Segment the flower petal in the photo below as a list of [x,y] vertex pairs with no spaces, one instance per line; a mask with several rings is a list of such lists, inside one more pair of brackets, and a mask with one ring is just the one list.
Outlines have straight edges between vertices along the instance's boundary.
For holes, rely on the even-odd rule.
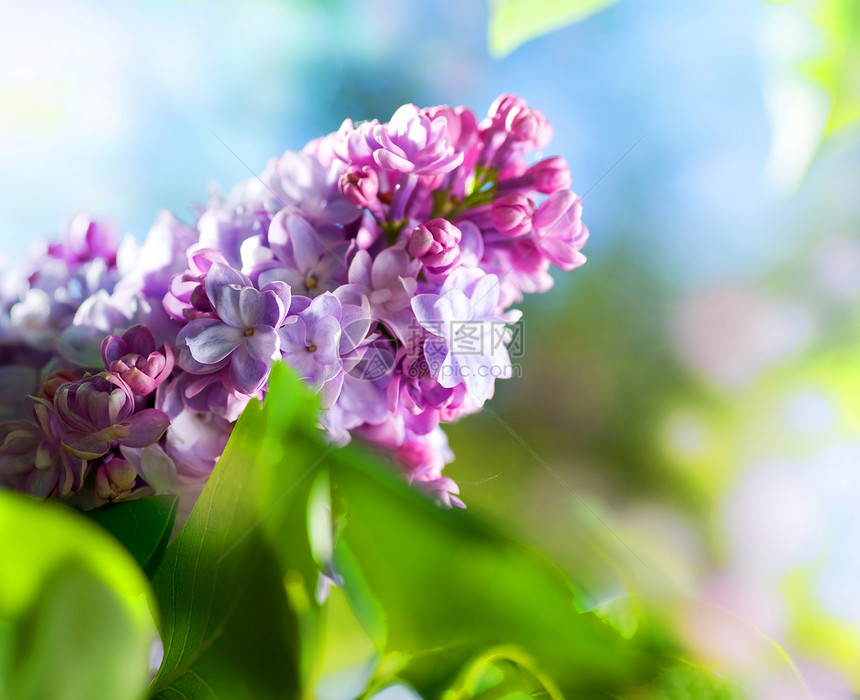
[[238,328],[232,327],[222,323],[217,323],[206,328],[196,335],[186,338],[185,341],[193,358],[201,363],[210,365],[215,364],[229,356],[244,339],[244,332]]
[[107,453],[110,448],[110,443],[91,434],[85,433],[67,433],[62,440],[62,444],[66,451],[77,457],[87,460],[97,459]]
[[254,359],[243,345],[236,351],[231,359],[230,370],[230,380],[237,391],[250,395],[257,391],[265,382],[269,374],[270,364]]
[[240,287],[252,286],[250,279],[240,272],[220,262],[213,263],[206,275],[204,286],[208,297],[212,305],[216,306],[217,290],[220,288],[229,285],[234,285]]
[[254,330],[253,335],[248,336],[245,341],[245,347],[249,355],[255,360],[269,364],[279,355],[280,343],[279,337],[277,331],[273,328],[269,326],[257,326]]
[[165,432],[170,424],[168,416],[162,411],[155,409],[145,409],[132,415],[124,424],[130,429],[127,437],[120,438],[117,442],[121,445],[129,447],[146,447],[157,442]]

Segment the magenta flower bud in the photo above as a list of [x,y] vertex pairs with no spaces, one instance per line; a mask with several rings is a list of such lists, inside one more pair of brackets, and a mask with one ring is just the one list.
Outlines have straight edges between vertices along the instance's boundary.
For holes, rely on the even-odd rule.
[[460,249],[459,245],[462,235],[461,231],[446,219],[436,218],[416,227],[409,237],[408,250],[413,257],[420,260],[428,271],[434,274],[445,274],[451,271],[460,261]]
[[505,122],[510,112],[514,109],[526,108],[526,103],[524,99],[516,95],[508,93],[504,93],[497,98],[492,104],[487,115],[494,121]]
[[133,392],[117,374],[104,372],[75,382],[64,384],[57,390],[54,400],[56,412],[66,431],[62,439],[62,445],[69,453],[86,460],[96,459],[107,453],[112,446],[145,447],[158,441],[167,429],[169,422],[167,415],[157,409],[146,409],[136,412]]
[[527,234],[532,229],[532,219],[535,209],[534,203],[526,196],[520,193],[512,193],[500,197],[493,201],[490,210],[490,218],[493,225],[499,232],[511,237],[516,237]]
[[352,166],[342,175],[338,183],[340,191],[348,201],[356,206],[364,208],[370,207],[376,199],[379,187],[378,175],[374,170],[367,166],[360,167]]
[[159,350],[155,350],[155,337],[151,329],[143,325],[137,325],[126,331],[122,337],[114,335],[107,337],[102,343],[101,349],[106,368],[111,372],[117,374],[125,382],[135,395],[142,396],[148,395],[167,379],[174,367],[174,353],[167,343]]
[[97,496],[101,499],[113,502],[122,499],[130,494],[135,484],[138,475],[136,469],[130,462],[122,458],[114,458],[100,466],[96,473],[95,482]]
[[546,146],[551,139],[552,131],[542,112],[527,107],[524,105],[511,108],[505,119],[505,127],[513,141],[526,142],[538,148]]
[[570,171],[564,157],[551,157],[533,165],[526,171],[526,177],[532,180],[531,186],[540,193],[550,194],[556,191],[570,189],[572,182]]

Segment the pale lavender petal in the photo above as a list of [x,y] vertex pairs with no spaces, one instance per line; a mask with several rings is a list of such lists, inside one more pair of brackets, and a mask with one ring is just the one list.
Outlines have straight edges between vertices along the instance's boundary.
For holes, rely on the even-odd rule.
[[307,221],[296,216],[292,216],[288,221],[287,226],[292,248],[292,253],[297,269],[303,272],[307,272],[320,260],[321,246],[317,236]]
[[294,288],[300,290],[304,289],[306,278],[305,274],[293,268],[283,267],[276,267],[267,269],[259,274],[258,280],[259,284],[265,286],[279,282],[287,284],[290,288]]
[[254,329],[253,334],[246,337],[245,343],[245,347],[249,355],[254,359],[261,362],[270,363],[277,357],[280,347],[279,337],[277,331],[271,327],[267,326],[259,326]]
[[462,234],[460,243],[461,265],[468,267],[476,267],[481,261],[484,255],[484,241],[479,229],[472,221],[459,221],[457,225]]
[[267,235],[268,244],[280,260],[285,261],[292,258],[292,248],[287,227],[288,221],[293,215],[289,209],[284,208],[275,215],[270,224]]
[[269,326],[273,328],[278,328],[282,323],[286,315],[286,309],[281,298],[274,291],[268,290],[260,296],[261,306],[260,313],[253,326]]
[[216,303],[216,293],[217,289],[226,285],[235,285],[241,287],[252,286],[251,280],[246,276],[240,272],[224,264],[216,262],[212,264],[207,273],[204,285],[207,295],[214,307]]
[[[283,314],[285,317],[291,306],[291,288],[287,283],[280,281],[273,281],[261,287],[261,292],[265,295],[266,293],[271,292],[280,299],[283,309]],[[284,320],[281,316],[277,324],[273,323],[267,324],[276,327]],[[263,318],[268,318],[265,314]],[[268,307],[266,314],[269,312]]]
[[370,327],[371,319],[368,309],[352,305],[345,305],[343,309],[341,320],[342,331],[339,350],[341,355],[348,353],[355,349],[366,337]]
[[323,384],[319,394],[322,409],[326,410],[332,408],[340,395],[343,386],[344,378],[344,373],[340,370],[333,378],[329,379]]
[[406,276],[409,264],[409,255],[401,248],[387,248],[379,253],[372,267],[372,288],[377,289],[389,288],[396,284],[400,276]]
[[231,284],[218,287],[213,290],[215,297],[212,303],[214,309],[217,314],[224,323],[231,327],[243,330],[247,327],[244,323],[241,313],[241,295],[244,288]]
[[338,298],[331,293],[327,292],[314,298],[308,308],[302,313],[303,317],[312,322],[316,321],[326,316],[331,316],[339,320],[342,314],[342,306]]
[[496,275],[489,274],[478,281],[476,285],[471,298],[471,302],[473,318],[478,319],[487,319],[496,317],[496,310],[498,306],[500,290],[499,280]]
[[440,296],[431,294],[422,294],[414,297],[411,302],[411,307],[417,320],[423,327],[432,332],[437,332],[440,325],[444,323],[445,319],[441,314],[437,304],[441,298]]
[[255,392],[264,384],[270,369],[270,363],[262,362],[251,357],[244,345],[232,355],[230,367],[230,379],[236,389],[245,394],[251,394]]
[[252,287],[246,287],[241,290],[239,297],[238,314],[241,323],[238,327],[244,329],[252,328],[260,322],[264,311],[264,301],[260,292],[256,289]]
[[277,331],[280,339],[280,343],[281,351],[285,354],[296,352],[306,352],[305,348],[308,346],[307,333],[307,328],[304,320],[300,317],[294,316],[288,318],[286,323]]
[[311,345],[315,346],[314,355],[318,362],[325,364],[339,362],[339,350],[341,331],[341,327],[337,320],[329,315],[321,319],[312,326],[309,331],[309,340]]
[[225,358],[239,346],[245,338],[244,333],[241,329],[231,327],[221,323],[217,323],[208,327],[196,335],[187,337],[185,341],[194,359],[204,364],[216,364]]
[[357,284],[353,283],[340,286],[332,292],[339,300],[343,305],[350,304],[360,306],[367,293],[367,287],[361,284]]
[[365,250],[359,250],[354,256],[349,268],[348,275],[349,282],[354,285],[360,285],[368,291],[374,288],[374,284],[372,281],[372,272],[373,262],[369,253]]

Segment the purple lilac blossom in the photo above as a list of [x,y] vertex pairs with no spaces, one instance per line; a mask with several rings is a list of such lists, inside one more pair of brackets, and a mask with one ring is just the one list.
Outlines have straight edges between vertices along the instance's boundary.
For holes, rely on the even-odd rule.
[[279,357],[280,341],[277,331],[284,321],[291,302],[290,287],[282,282],[271,282],[258,291],[245,275],[220,263],[214,263],[206,275],[204,287],[215,317],[196,319],[185,326],[176,338],[180,349],[180,367],[194,374],[206,374],[217,371],[229,365],[229,375],[233,386],[241,393],[252,394],[262,387],[269,373],[273,361]]
[[453,457],[442,426],[478,411],[493,394],[496,379],[512,376],[509,325],[520,316],[510,305],[552,286],[551,266],[568,271],[586,262],[581,250],[588,237],[567,162],[556,155],[537,160],[532,153],[547,146],[553,132],[544,115],[513,94],[500,95],[482,120],[465,107],[403,105],[387,122],[345,120],[339,129],[271,160],[262,175],[240,183],[226,196],[214,193],[190,225],[163,211],[142,243],[122,237],[116,224],[80,215],[22,268],[2,270],[0,296],[0,483],[45,497],[67,498],[82,508],[152,493],[197,493],[224,450],[234,424],[250,399],[265,397],[271,364],[282,359],[321,400],[320,423],[334,443],[360,438],[394,459],[410,481],[446,506],[462,506],[456,484],[442,472]]

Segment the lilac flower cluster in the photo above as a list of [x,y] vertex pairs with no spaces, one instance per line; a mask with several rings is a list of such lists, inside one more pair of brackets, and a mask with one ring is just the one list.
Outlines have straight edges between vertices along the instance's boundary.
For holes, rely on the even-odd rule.
[[272,363],[284,360],[321,398],[320,424],[340,444],[355,436],[384,450],[400,463],[410,479],[449,504],[461,505],[456,484],[441,472],[453,457],[441,425],[478,411],[493,394],[495,379],[511,377],[510,326],[521,314],[508,308],[526,293],[546,291],[552,284],[549,267],[571,270],[586,261],[580,251],[588,236],[565,160],[555,157],[538,160],[531,154],[546,147],[553,131],[543,115],[514,95],[502,95],[481,122],[466,108],[402,106],[387,123],[345,121],[339,130],[271,161],[262,176],[240,184],[229,196],[214,196],[191,227],[164,211],[142,244],[120,237],[110,223],[82,217],[73,220],[59,242],[44,249],[27,268],[6,272],[0,297],[0,483],[41,495],[75,499],[84,507],[146,493],[170,491],[206,479],[224,448],[233,424],[251,398],[264,396]]

